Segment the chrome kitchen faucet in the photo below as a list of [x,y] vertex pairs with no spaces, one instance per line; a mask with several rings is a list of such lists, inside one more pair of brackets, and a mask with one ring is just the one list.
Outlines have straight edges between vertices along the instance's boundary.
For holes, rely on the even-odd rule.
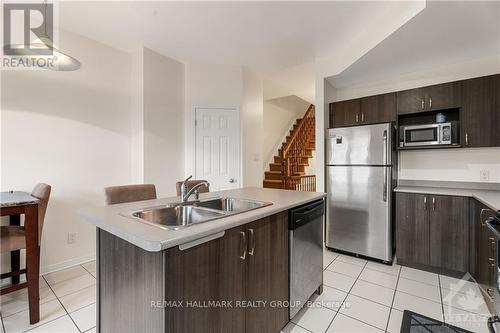
[[184,203],[188,201],[189,197],[193,194],[195,195],[195,200],[199,200],[199,188],[203,186],[207,187],[208,189],[210,185],[209,182],[204,182],[194,185],[189,191],[188,188],[187,183],[192,177],[192,175],[191,175],[183,181],[181,185],[180,192],[180,198],[182,203]]

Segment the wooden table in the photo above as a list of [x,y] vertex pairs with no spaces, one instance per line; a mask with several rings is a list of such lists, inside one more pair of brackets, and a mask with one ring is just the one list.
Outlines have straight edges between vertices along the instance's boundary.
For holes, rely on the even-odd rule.
[[40,318],[39,307],[39,273],[40,253],[38,223],[38,199],[25,192],[16,191],[0,192],[0,216],[11,216],[11,225],[20,225],[20,214],[25,214],[24,228],[25,226],[26,250],[26,272],[27,282],[19,283],[18,277],[13,274],[24,271],[17,267],[17,271],[9,272],[11,273],[2,274],[2,278],[13,277],[13,284],[0,290],[1,295],[20,289],[27,287],[28,289],[30,324],[38,323]]

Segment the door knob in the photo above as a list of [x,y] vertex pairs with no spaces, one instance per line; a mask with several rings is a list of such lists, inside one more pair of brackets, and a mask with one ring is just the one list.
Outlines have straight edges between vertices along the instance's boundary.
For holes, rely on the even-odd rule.
[[236,179],[232,178],[230,180],[229,178],[229,183],[236,183]]

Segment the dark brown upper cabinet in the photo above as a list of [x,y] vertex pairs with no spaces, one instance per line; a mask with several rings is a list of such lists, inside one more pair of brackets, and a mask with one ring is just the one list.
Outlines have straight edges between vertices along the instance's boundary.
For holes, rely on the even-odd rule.
[[462,142],[464,147],[496,147],[500,146],[500,74],[491,76],[483,77],[462,81],[462,125],[463,131],[462,136],[463,140]]
[[396,122],[396,93],[388,93],[385,94],[361,98],[361,118],[363,123],[369,124],[391,122]]
[[469,198],[465,197],[446,196],[426,194],[397,193],[396,200],[396,247],[398,255],[398,263],[423,268],[428,267],[432,270],[441,272],[445,274],[452,272],[468,273],[469,263]]
[[397,92],[397,114],[408,114],[436,110],[446,109],[460,107],[461,102],[460,97],[461,90],[459,82],[450,82],[452,83],[447,83],[424,87]]
[[349,100],[332,103],[330,105],[330,128],[337,127],[351,126],[358,124],[361,118],[360,112],[361,110],[361,106],[360,99],[352,99],[354,100]]
[[457,132],[458,144],[462,147],[500,147],[500,74],[412,89],[390,93],[337,102],[330,104],[330,128],[396,121],[397,117],[401,127],[401,118],[420,118],[412,124],[434,122],[434,115],[442,110],[456,116],[447,118],[457,123],[459,128]]
[[373,96],[331,103],[330,106],[330,128],[339,127],[358,125],[363,125],[387,122],[391,122],[396,120],[396,93],[389,93],[380,95]]

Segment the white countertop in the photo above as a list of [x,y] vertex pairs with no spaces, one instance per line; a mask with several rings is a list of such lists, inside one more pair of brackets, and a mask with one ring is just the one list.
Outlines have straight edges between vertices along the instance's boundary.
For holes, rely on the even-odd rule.
[[394,189],[395,192],[404,192],[409,193],[428,194],[443,195],[458,196],[462,196],[471,197],[476,199],[485,205],[494,210],[500,210],[500,191],[492,190],[465,189],[457,188],[436,187],[428,186],[405,186],[399,186]]
[[78,212],[80,217],[84,220],[147,251],[160,251],[223,231],[256,220],[260,219],[291,208],[325,197],[326,193],[293,191],[274,189],[250,188],[239,189],[199,194],[201,200],[213,197],[230,197],[255,200],[274,203],[272,205],[206,222],[192,225],[178,230],[167,230],[120,215],[122,213],[162,205],[169,203],[180,202],[177,197],[143,201],[105,206],[97,206],[80,209]]

